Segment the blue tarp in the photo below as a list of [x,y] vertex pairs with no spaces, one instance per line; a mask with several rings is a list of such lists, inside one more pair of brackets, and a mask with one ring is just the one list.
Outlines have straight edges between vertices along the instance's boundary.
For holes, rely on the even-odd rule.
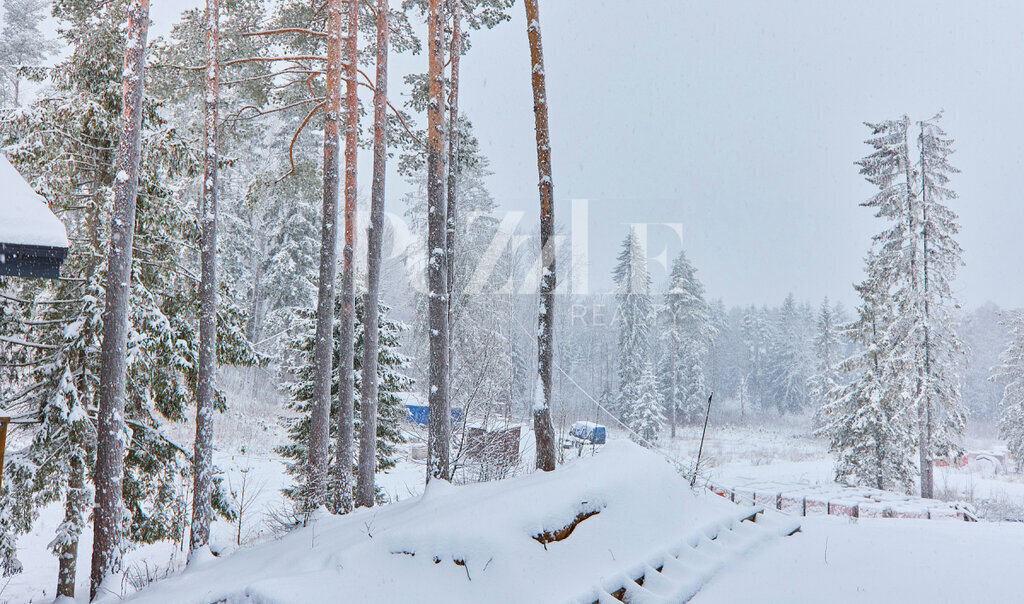
[[606,430],[605,426],[583,421],[579,421],[574,423],[570,430],[572,436],[591,444],[605,444],[606,440]]
[[[429,417],[429,406],[417,404],[406,404],[408,415],[408,419],[410,422],[422,425],[428,425]],[[461,408],[451,408],[451,422],[454,423],[461,421],[463,413]]]

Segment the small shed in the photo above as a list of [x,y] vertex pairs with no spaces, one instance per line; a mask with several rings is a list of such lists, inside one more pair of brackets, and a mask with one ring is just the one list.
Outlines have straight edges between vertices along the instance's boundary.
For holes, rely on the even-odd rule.
[[50,210],[45,200],[33,191],[29,184],[10,163],[4,155],[0,153],[0,276],[43,278],[57,278],[62,263],[67,254],[69,243],[64,225]]

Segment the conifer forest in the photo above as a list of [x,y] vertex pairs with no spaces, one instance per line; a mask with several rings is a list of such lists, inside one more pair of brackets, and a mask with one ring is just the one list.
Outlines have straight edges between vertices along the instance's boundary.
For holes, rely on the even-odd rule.
[[914,2],[515,0],[0,0],[0,603],[616,602],[1020,602],[1015,576],[1024,553],[1024,247],[1017,177],[1024,169],[1020,24],[1024,8],[1014,3]]

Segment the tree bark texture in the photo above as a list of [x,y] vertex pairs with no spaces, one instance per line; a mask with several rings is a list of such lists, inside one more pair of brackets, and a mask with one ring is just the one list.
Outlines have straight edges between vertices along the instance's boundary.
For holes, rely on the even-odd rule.
[[374,106],[373,174],[372,181],[370,219],[367,238],[367,282],[363,318],[363,348],[360,410],[361,414],[359,459],[355,502],[357,506],[372,507],[375,501],[376,447],[378,388],[378,352],[379,346],[378,311],[385,200],[385,182],[387,159],[387,143],[386,132],[389,11],[388,0],[377,0],[377,49]]
[[459,67],[462,45],[461,20],[461,0],[454,0],[452,8],[452,35],[450,53],[450,80],[449,103],[447,176],[446,215],[446,253],[447,265],[446,288],[449,329],[449,372],[453,371],[454,363],[455,320],[454,313],[456,271],[455,252],[457,214],[458,142],[458,115]]
[[324,119],[323,179],[322,237],[321,242],[316,330],[314,349],[313,403],[311,410],[307,467],[306,503],[311,510],[326,504],[329,455],[329,426],[331,402],[335,284],[337,257],[337,234],[339,179],[339,163],[342,63],[342,29],[343,23],[342,0],[328,0],[326,92]]
[[219,13],[218,0],[207,0],[206,19],[207,68],[205,82],[205,109],[204,176],[200,213],[200,221],[202,228],[200,302],[200,339],[193,477],[193,511],[190,538],[190,552],[208,546],[212,516],[211,497],[213,478],[212,444],[216,370],[217,324],[217,287],[216,264],[217,236],[217,187],[218,163],[217,140],[219,88],[218,48],[219,44]]
[[349,0],[346,4],[346,90],[344,236],[342,271],[341,314],[340,318],[339,393],[336,459],[337,502],[336,512],[348,513],[353,508],[352,493],[354,484],[353,467],[355,458],[354,445],[354,309],[355,268],[354,263],[357,179],[357,153],[359,121],[357,53],[358,1]]
[[554,470],[556,462],[556,447],[551,415],[553,352],[554,301],[556,285],[553,194],[550,141],[548,123],[547,97],[539,16],[538,0],[524,0],[532,69],[532,80],[539,179],[540,211],[540,237],[542,268],[540,283],[540,304],[538,324],[538,383],[535,389],[533,413],[536,448],[536,468],[546,471]]
[[149,21],[149,0],[133,0],[129,6],[122,90],[122,113],[120,119],[110,245],[109,249],[101,350],[100,397],[97,427],[97,449],[94,479],[95,488],[94,533],[90,585],[90,599],[95,599],[103,581],[121,568],[124,523],[122,489],[126,437],[123,417],[126,391],[128,317],[131,288],[132,252],[140,152],[145,54]]
[[447,268],[446,244],[447,212],[444,194],[445,159],[442,151],[445,132],[443,112],[444,86],[443,76],[444,52],[442,41],[443,29],[440,0],[430,0],[427,13],[428,31],[429,84],[427,149],[428,249],[427,275],[429,340],[428,444],[427,481],[434,479],[450,480],[450,447],[451,433],[449,387],[449,327],[447,301]]

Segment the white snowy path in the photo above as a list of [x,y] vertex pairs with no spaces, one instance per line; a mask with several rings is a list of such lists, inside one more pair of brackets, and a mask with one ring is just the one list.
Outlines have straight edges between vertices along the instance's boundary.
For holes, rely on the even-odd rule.
[[888,519],[850,521],[827,517],[802,518],[802,532],[789,538],[777,540],[770,546],[737,561],[720,573],[692,600],[692,604],[710,604],[744,602],[829,603],[967,603],[972,602],[1011,603],[1024,601],[1019,584],[1021,563],[1024,558],[1024,524]]

